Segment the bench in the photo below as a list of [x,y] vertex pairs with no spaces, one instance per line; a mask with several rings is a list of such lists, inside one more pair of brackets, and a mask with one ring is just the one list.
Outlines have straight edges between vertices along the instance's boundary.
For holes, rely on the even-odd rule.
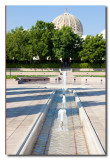
[[46,82],[50,80],[50,78],[46,77],[18,77],[17,81],[18,79],[18,84],[20,84],[25,82],[29,82],[32,81],[30,82],[35,81],[33,82],[38,81],[42,82],[46,81]]

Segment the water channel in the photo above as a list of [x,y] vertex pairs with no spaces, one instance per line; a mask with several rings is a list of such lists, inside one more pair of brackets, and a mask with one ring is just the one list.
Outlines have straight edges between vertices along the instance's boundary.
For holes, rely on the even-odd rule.
[[66,101],[65,109],[66,109],[67,122],[66,129],[59,129],[58,120],[58,113],[62,108],[62,101],[63,95],[62,90],[60,90],[56,92],[52,102],[52,104],[48,111],[46,118],[44,122],[41,130],[38,137],[36,139],[36,143],[35,141],[34,147],[31,154],[34,155],[88,155],[89,153],[87,145],[85,138],[80,121],[79,116],[78,109],[75,105],[75,103],[73,93],[68,91],[68,89],[65,93]]

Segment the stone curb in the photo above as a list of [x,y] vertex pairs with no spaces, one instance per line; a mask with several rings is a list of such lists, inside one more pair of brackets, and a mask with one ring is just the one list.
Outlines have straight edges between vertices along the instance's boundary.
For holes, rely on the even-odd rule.
[[[62,71],[66,70],[73,71],[106,71],[106,68],[68,68],[70,69],[62,68],[11,68],[12,71]],[[10,71],[10,68],[6,68],[7,71]]]
[[82,105],[82,104],[75,90],[73,90],[73,93],[75,97],[75,102],[77,106],[79,109],[79,114],[82,127],[83,125],[83,130],[85,135],[87,144],[90,154],[91,155],[106,155],[106,154],[102,145],[97,135],[97,134],[94,129],[90,121],[89,117],[88,117],[86,112],[83,106]]
[[32,128],[31,129],[27,135],[25,139],[20,147],[17,152],[16,155],[30,155],[31,152],[35,141],[37,139],[37,135],[38,136],[42,126],[47,113],[50,106],[53,98],[55,94],[56,90],[54,90],[49,98],[47,102],[43,107],[40,113],[39,114],[39,115],[33,124]]

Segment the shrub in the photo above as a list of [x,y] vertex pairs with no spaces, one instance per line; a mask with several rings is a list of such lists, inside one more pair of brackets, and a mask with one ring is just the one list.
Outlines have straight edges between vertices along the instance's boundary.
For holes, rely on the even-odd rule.
[[13,63],[11,64],[9,63],[5,66],[8,68],[17,68],[15,67],[20,68],[43,68],[41,67],[46,68],[61,68],[61,64],[59,63],[43,63],[29,64],[20,64],[22,63],[18,64]]
[[106,68],[106,64],[104,62],[101,66],[101,68]]
[[88,63],[72,63],[71,66],[71,68],[88,68]]
[[105,68],[107,66],[104,64],[96,63],[90,64],[92,63],[72,63],[71,66],[71,68]]

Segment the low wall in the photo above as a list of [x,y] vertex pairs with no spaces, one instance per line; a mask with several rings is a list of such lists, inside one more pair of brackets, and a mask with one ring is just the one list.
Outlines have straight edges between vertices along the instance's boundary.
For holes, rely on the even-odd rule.
[[95,83],[101,84],[102,83],[103,84],[104,83],[105,85],[106,79],[105,77],[73,77],[73,81],[76,83],[80,83],[83,84],[88,83],[86,84],[92,83],[90,84]]
[[90,155],[105,155],[105,152],[99,139],[89,119],[84,109],[78,96],[75,90],[74,89],[73,93],[75,97],[75,102],[77,106],[79,109],[79,114],[81,123],[83,127],[83,129],[86,139],[87,144],[89,149]]
[[[106,83],[106,78],[104,77],[71,77],[73,78],[68,78],[66,82],[67,84],[71,84],[75,85],[80,84],[80,85],[87,84],[88,85],[90,84],[93,85],[91,84],[96,85],[94,84],[98,85],[96,84],[101,85],[101,84],[105,85]],[[58,77],[47,77],[50,78],[49,82],[47,82],[51,84],[52,83],[56,84],[56,88],[58,84],[63,84],[63,81],[62,80],[58,81]],[[18,81],[14,79],[7,79],[6,81],[6,85],[13,85],[18,84]],[[60,77],[62,78],[61,75]]]
[[[48,75],[60,75],[60,72],[33,72],[29,71],[31,72],[11,72],[11,75],[22,75],[20,76],[25,75],[45,75],[43,76]],[[10,75],[10,72],[7,72],[6,75]]]
[[[100,75],[105,76],[106,74],[106,72],[91,72],[93,71],[85,72],[87,71],[83,72],[79,72],[75,71],[76,72],[72,72],[72,75],[83,75],[87,76],[94,75],[92,76],[98,75],[96,76]],[[54,73],[53,71],[52,73]],[[8,73],[9,73],[9,72],[8,71]],[[15,71],[15,73],[16,73],[16,72]],[[35,72],[34,71],[34,73],[35,73]],[[40,73],[40,72],[39,71],[39,73]],[[58,72],[57,71],[57,73],[58,73]]]
[[53,99],[55,93],[55,89],[52,93],[52,94],[49,98],[47,103],[45,104],[43,108],[39,114],[40,114],[39,116],[35,121],[30,131],[24,141],[16,154],[17,155],[30,155],[32,151],[33,147],[38,135],[39,135],[39,133],[41,129],[43,123],[47,114],[49,108]]
[[[60,71],[60,68],[11,68],[12,71],[31,71],[29,72],[34,71]],[[10,68],[5,69],[8,71],[10,71]]]
[[[6,79],[6,85],[17,85],[18,84],[18,80],[12,79]],[[58,79],[58,77],[47,77],[50,79],[48,83],[55,83],[57,85],[56,80],[57,82],[59,81],[55,79]],[[40,81],[38,82],[39,81],[35,82],[39,84]],[[43,84],[42,80],[41,83],[42,84]],[[34,81],[33,84],[35,83]],[[44,82],[45,84],[45,81]]]
[[72,68],[72,71],[106,71],[106,69],[104,68]]
[[[11,70],[16,71],[60,71],[63,69],[59,68],[11,68]],[[106,69],[104,68],[69,68],[73,71],[106,71]],[[10,68],[5,69],[8,71],[10,71]],[[66,69],[65,67],[64,71]]]

